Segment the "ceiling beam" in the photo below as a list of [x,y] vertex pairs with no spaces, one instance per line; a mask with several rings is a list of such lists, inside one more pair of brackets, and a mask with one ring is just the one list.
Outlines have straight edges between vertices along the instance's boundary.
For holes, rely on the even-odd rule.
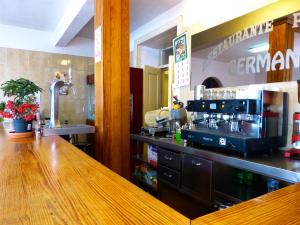
[[55,31],[54,45],[64,47],[68,45],[69,43],[80,31],[88,22],[94,15],[94,1],[92,0],[81,0],[77,1],[71,1],[71,2],[65,13],[63,17],[59,23]]

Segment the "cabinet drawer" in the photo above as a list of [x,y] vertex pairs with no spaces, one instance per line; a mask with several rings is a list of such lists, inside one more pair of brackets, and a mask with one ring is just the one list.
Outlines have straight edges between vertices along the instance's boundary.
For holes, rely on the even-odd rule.
[[206,202],[208,202],[212,201],[212,173],[213,165],[212,161],[197,157],[191,155],[185,154],[183,158],[182,179],[182,187],[189,190],[193,192],[197,197]]
[[180,170],[181,168],[181,155],[178,153],[176,153],[159,148],[158,151],[158,163],[169,167],[173,169]]
[[159,181],[161,181],[166,182],[175,186],[178,187],[180,183],[180,173],[178,172],[163,166],[159,165],[158,168],[158,177]]

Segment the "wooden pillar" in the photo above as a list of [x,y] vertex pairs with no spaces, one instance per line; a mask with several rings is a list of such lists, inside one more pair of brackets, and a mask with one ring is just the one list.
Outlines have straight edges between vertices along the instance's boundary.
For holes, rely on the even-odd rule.
[[129,108],[129,20],[129,0],[94,0],[95,5],[94,28],[101,27],[102,33],[101,43],[102,47],[101,62],[95,63],[95,115],[96,137],[96,159],[109,168],[126,178],[129,178],[130,162],[129,145],[130,141],[129,132],[130,121]]
[[[280,51],[285,55],[287,49],[293,49],[294,43],[294,32],[292,28],[292,24],[289,18],[287,17],[277,20],[275,20],[273,25],[273,29],[274,30],[269,33],[269,43],[270,45],[269,50],[271,57],[272,58],[277,51]],[[277,71],[269,71],[267,75],[267,82],[269,83],[276,82],[291,81],[292,79],[292,69],[288,69],[280,70],[278,69],[279,65],[277,65],[276,70]]]

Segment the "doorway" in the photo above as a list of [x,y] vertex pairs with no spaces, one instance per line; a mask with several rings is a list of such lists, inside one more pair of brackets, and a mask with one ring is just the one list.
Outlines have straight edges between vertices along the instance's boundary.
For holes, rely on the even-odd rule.
[[173,40],[177,35],[177,26],[175,26],[153,37],[151,37],[143,42],[138,46],[138,60],[139,67],[144,68],[143,81],[143,115],[145,118],[145,114],[150,111],[160,110],[163,107],[167,107],[171,104],[169,102],[171,99],[170,93],[171,88],[169,79],[170,79],[172,72],[170,74],[169,67],[169,59],[173,54],[173,49],[172,44]]

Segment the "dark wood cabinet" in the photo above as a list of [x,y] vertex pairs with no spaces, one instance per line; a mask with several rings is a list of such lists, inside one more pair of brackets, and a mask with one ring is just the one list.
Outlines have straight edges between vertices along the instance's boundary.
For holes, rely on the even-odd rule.
[[94,74],[89,74],[91,75],[87,75],[86,79],[87,85],[94,85]]
[[[140,133],[141,131],[142,126],[143,122],[143,69],[135,68],[130,68],[130,133]],[[138,155],[142,158],[143,150],[143,144],[136,144],[131,142],[130,145],[131,145],[130,150],[131,157],[134,156],[134,157]],[[134,172],[137,166],[141,164],[142,163],[138,160],[131,158],[130,166],[131,174],[132,175]],[[136,183],[136,179],[132,176],[131,176],[131,180]]]
[[212,192],[213,188],[213,163],[212,161],[197,157],[188,154],[184,154],[183,157],[182,175],[182,179],[181,188],[186,191],[190,192],[201,201],[210,205],[212,204],[213,200]]
[[173,152],[168,150],[164,150],[163,148],[159,148],[158,155],[158,164],[160,164],[164,165],[173,169],[180,170],[181,168],[181,155],[178,153]]
[[214,200],[212,196],[213,190],[212,179],[213,181],[213,163],[211,161],[188,154],[183,154],[183,153],[159,147],[158,150],[158,193],[159,199],[190,218],[208,213],[214,210],[212,206]]
[[211,207],[213,204],[213,163],[212,161],[189,154],[185,154],[167,149],[162,148],[158,148],[158,178],[159,182],[167,183],[175,187],[181,192],[185,193],[190,196],[195,198],[199,201]]
[[[178,147],[178,143],[172,145],[166,144],[170,142],[165,142],[157,143],[157,154],[158,158],[157,169],[157,185],[158,189],[155,196],[160,200],[182,214],[191,219],[221,209],[228,208],[235,204],[255,198],[268,192],[268,182],[270,178],[275,180],[278,178],[257,173],[247,170],[238,168],[227,161],[221,162],[215,161],[211,154],[210,159],[205,158],[207,153],[203,154],[198,154],[198,150],[190,147],[186,148]],[[140,142],[140,146],[144,146],[141,143],[153,143],[153,138],[148,139],[152,141],[147,142],[145,137],[141,137],[142,140],[136,141],[132,141],[136,144]],[[279,179],[279,189],[292,184]],[[221,157],[225,157],[223,154]],[[139,149],[138,145],[136,148]]]
[[143,69],[135,68],[130,68],[130,133],[140,133],[143,121]]
[[175,187],[179,187],[180,183],[180,174],[179,172],[166,167],[161,165],[159,165],[158,173],[159,181],[162,182],[167,183]]
[[166,183],[160,182],[159,187],[159,196],[158,196],[160,200],[174,209],[185,216],[191,219],[194,219],[212,212],[213,210],[205,205],[204,205],[198,201],[193,197],[181,192],[177,189]]

